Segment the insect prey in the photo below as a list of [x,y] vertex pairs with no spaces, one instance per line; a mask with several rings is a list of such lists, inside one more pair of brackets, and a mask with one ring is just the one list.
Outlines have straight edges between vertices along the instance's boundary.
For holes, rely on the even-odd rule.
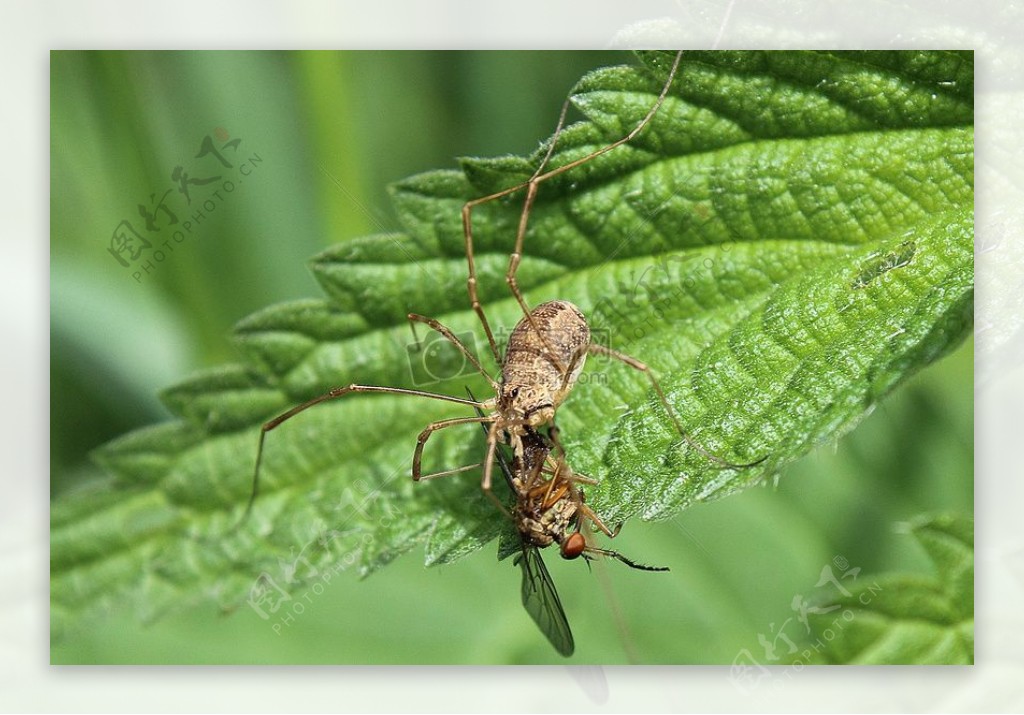
[[665,571],[669,569],[639,564],[614,551],[590,545],[584,532],[584,520],[588,520],[611,538],[618,534],[618,527],[611,532],[586,504],[579,483],[594,484],[595,480],[573,473],[564,459],[564,450],[556,461],[551,455],[553,445],[562,450],[556,438],[547,439],[536,431],[528,430],[520,443],[521,449],[510,464],[502,449],[497,450],[496,458],[514,499],[512,517],[518,536],[520,551],[513,562],[522,569],[521,597],[524,608],[557,651],[568,658],[574,651],[574,638],[555,586],[541,555],[541,549],[557,542],[563,559],[593,558],[592,554],[599,554],[618,559],[632,568],[650,571]]

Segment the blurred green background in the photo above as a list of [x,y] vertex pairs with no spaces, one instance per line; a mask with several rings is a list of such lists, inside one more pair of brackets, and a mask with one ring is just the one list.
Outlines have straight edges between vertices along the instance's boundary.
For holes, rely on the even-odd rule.
[[[529,152],[551,133],[564,97],[586,69],[634,61],[627,53],[429,52],[53,52],[51,64],[51,496],[61,499],[104,475],[88,460],[88,451],[131,429],[169,419],[155,394],[195,370],[237,359],[227,337],[234,322],[271,303],[320,294],[305,264],[321,248],[356,236],[399,228],[385,195],[388,183],[423,170],[455,167],[455,156]],[[893,526],[928,511],[973,512],[973,347],[967,344],[899,390],[838,445],[826,445],[785,473],[776,487],[757,488],[656,524],[630,523],[614,546],[641,561],[671,567],[671,574],[637,573],[613,563],[593,567],[547,558],[578,642],[574,662],[730,663],[744,648],[764,663],[759,633],[771,640],[789,617],[794,596],[811,597],[822,568],[839,555],[866,574],[886,570],[929,570],[924,554]],[[84,622],[51,648],[55,663],[332,663],[563,662],[541,637],[519,604],[519,572],[488,547],[450,566],[426,570],[415,551],[363,582],[345,573],[308,599],[304,613],[279,634],[247,608],[222,615],[214,603],[190,604],[154,624],[134,623],[127,608]],[[112,232],[123,218],[141,223],[137,206],[173,188],[172,170],[185,165],[196,179],[222,171],[212,157],[195,158],[207,135],[241,140],[224,158],[250,158],[251,173],[140,281],[108,252]],[[196,184],[194,204],[209,192]]]

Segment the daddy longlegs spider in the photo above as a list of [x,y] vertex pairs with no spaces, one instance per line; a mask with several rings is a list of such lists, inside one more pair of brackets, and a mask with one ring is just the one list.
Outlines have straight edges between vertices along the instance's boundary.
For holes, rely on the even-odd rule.
[[[515,455],[523,454],[523,438],[538,428],[554,424],[555,412],[573,388],[589,353],[609,357],[645,374],[681,438],[705,457],[727,468],[748,468],[765,460],[736,464],[708,452],[686,433],[649,366],[633,357],[590,341],[590,328],[581,310],[568,301],[554,300],[529,308],[515,278],[521,259],[529,215],[540,184],[596,158],[634,139],[650,122],[665,100],[678,69],[682,52],[677,53],[665,83],[653,105],[636,126],[619,140],[557,168],[546,170],[565,121],[569,101],[563,105],[558,124],[542,162],[530,179],[519,185],[465,203],[462,213],[468,271],[467,285],[470,301],[485,331],[491,352],[501,369],[500,382],[495,380],[453,332],[436,320],[414,313],[407,315],[411,323],[423,323],[447,339],[491,385],[496,396],[481,401],[414,389],[353,384],[336,388],[292,408],[261,426],[252,491],[243,519],[247,517],[258,494],[260,467],[267,433],[312,406],[353,393],[385,393],[416,396],[468,406],[483,412],[476,416],[440,420],[428,424],[418,436],[413,458],[412,477],[417,481],[451,474],[480,466],[474,465],[424,475],[421,471],[422,451],[431,434],[444,428],[473,423],[489,424],[481,488],[502,511],[508,512],[491,490],[493,465],[499,441],[508,443]],[[472,210],[479,206],[523,190],[527,191],[505,280],[524,314],[510,335],[503,358],[478,297],[472,233]]]

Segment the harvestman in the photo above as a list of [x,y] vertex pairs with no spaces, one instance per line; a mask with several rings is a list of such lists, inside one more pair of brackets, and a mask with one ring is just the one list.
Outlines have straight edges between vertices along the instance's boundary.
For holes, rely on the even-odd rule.
[[[556,410],[572,389],[589,353],[600,354],[617,360],[645,374],[679,434],[693,448],[711,460],[730,468],[746,468],[760,463],[764,458],[747,464],[734,464],[710,453],[687,435],[650,368],[635,358],[590,341],[590,329],[582,312],[569,301],[553,300],[529,309],[516,281],[530,212],[541,183],[594,159],[630,141],[646,127],[662,105],[677,72],[682,53],[677,53],[665,84],[645,117],[624,137],[585,156],[545,172],[564,124],[569,102],[563,106],[556,130],[541,164],[530,179],[521,184],[466,203],[462,211],[468,273],[467,286],[471,304],[484,329],[492,355],[501,368],[501,381],[496,381],[452,331],[434,319],[412,313],[407,316],[412,323],[423,323],[451,342],[495,390],[495,397],[482,401],[413,389],[353,384],[337,388],[294,407],[270,421],[261,428],[251,496],[245,514],[250,512],[258,493],[259,474],[266,434],[302,411],[320,403],[354,393],[386,393],[416,396],[459,404],[481,410],[485,414],[434,421],[419,434],[413,458],[412,477],[416,481],[457,473],[480,465],[472,465],[425,475],[420,471],[424,444],[434,432],[458,425],[476,423],[489,424],[481,487],[502,511],[507,511],[491,490],[493,463],[499,441],[507,442],[516,456],[523,453],[522,438],[543,425],[553,425]],[[517,230],[514,250],[510,258],[505,280],[524,314],[510,335],[503,359],[478,296],[473,246],[471,213],[476,207],[525,189],[526,195]]]

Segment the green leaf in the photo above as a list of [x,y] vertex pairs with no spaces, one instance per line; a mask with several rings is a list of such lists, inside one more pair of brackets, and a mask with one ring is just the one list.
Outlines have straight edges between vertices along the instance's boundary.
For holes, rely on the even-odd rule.
[[[642,373],[594,358],[558,418],[573,467],[602,481],[587,492],[588,500],[607,522],[668,517],[694,503],[714,499],[769,479],[809,450],[848,431],[894,387],[956,346],[970,332],[973,303],[973,55],[937,52],[855,53],[694,53],[688,53],[663,107],[635,141],[543,183],[531,216],[519,278],[531,304],[555,298],[571,299],[589,316],[597,340],[649,363],[691,436],[709,451],[733,462],[767,458],[754,469],[724,469],[681,441]],[[421,331],[417,343],[404,319],[408,311],[432,315],[450,327],[489,366],[486,344],[468,303],[460,210],[465,201],[511,186],[530,175],[543,153],[530,158],[463,159],[461,171],[434,171],[402,181],[391,192],[405,232],[350,240],[319,255],[312,266],[326,298],[272,306],[240,322],[234,338],[246,364],[206,371],[162,394],[179,421],[124,437],[99,450],[96,458],[117,476],[84,510],[62,499],[54,505],[52,588],[55,623],[93,603],[137,603],[148,618],[171,605],[212,598],[227,608],[259,597],[268,577],[284,591],[327,568],[367,574],[420,545],[429,564],[449,562],[492,541],[506,526],[471,473],[414,485],[408,476],[415,437],[429,421],[467,414],[455,406],[393,395],[356,395],[312,408],[268,434],[260,497],[246,526],[232,530],[248,499],[259,423],[334,386],[357,383],[486,395],[488,387],[452,347]],[[671,55],[645,52],[642,66],[601,69],[583,78],[572,99],[587,119],[561,133],[550,166],[564,165],[614,141],[643,118],[663,85]],[[502,336],[522,317],[504,282],[522,194],[480,206],[473,215],[480,294],[492,324]],[[480,430],[452,428],[430,438],[425,469],[438,470],[481,461]],[[116,530],[125,518],[136,525],[120,538]]]
[[855,572],[853,581],[847,581],[834,573],[835,581],[808,614],[809,635],[793,658],[800,662],[844,664],[972,664],[974,660],[974,567],[973,518],[945,515],[918,519],[907,529],[930,556],[937,575],[895,574],[872,576]]

